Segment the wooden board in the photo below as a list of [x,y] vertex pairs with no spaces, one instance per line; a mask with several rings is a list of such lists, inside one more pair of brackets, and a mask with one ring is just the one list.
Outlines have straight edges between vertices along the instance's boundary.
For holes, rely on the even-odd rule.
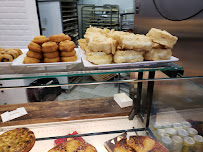
[[1,119],[0,123],[0,127],[5,126],[19,125],[30,124],[40,123],[55,122],[61,121],[76,120],[84,119],[101,118],[106,117],[125,116],[129,114],[131,110],[131,107],[121,108],[118,105],[113,99],[112,97],[103,97],[105,98],[100,98],[82,99],[76,100],[56,101],[36,102],[20,104],[0,105],[0,114],[1,114],[7,111],[11,111],[17,109],[15,108],[23,107],[27,110],[28,114],[10,121],[8,122],[3,123]]

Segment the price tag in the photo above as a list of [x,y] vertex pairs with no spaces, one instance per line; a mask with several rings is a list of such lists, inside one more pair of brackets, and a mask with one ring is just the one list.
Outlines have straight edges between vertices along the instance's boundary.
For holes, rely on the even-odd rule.
[[27,114],[27,112],[24,107],[19,107],[21,108],[18,108],[15,110],[8,112],[10,111],[5,112],[2,114],[1,115],[2,122],[6,122],[14,119],[22,116]]

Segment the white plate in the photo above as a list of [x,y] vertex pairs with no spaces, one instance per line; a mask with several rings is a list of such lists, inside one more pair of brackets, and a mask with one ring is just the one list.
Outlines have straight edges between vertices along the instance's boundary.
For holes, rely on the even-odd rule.
[[75,48],[77,57],[77,60],[73,62],[62,62],[46,63],[39,63],[27,64],[23,64],[23,61],[26,56],[26,54],[28,51],[28,49],[25,49],[24,53],[14,61],[13,62],[12,66],[20,66],[35,67],[40,67],[55,66],[59,66],[66,65],[64,66],[69,65],[81,63],[81,55],[79,50],[77,49],[79,48]]
[[86,56],[85,51],[84,51],[80,48],[78,48],[81,54],[84,66],[87,67],[92,67],[105,68],[118,67],[133,66],[144,66],[144,65],[148,66],[160,63],[171,62],[178,61],[179,59],[173,56],[172,56],[170,60],[166,60],[152,61],[134,62],[136,63],[116,63],[110,64],[96,65],[90,62],[86,59]]
[[[24,55],[22,54],[20,55],[15,59],[11,62],[0,62],[0,66],[8,66],[12,65],[12,63],[22,56]],[[21,49],[22,53],[25,53],[27,49]]]

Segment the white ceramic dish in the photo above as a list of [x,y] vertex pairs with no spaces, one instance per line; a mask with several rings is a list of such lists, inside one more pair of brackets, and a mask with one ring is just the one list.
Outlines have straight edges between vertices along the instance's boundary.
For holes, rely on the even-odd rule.
[[22,55],[23,57],[23,55],[27,50],[28,49],[21,49],[21,50],[23,54],[20,55],[21,56],[19,56],[11,62],[0,62],[0,66],[11,66],[13,62],[17,60],[19,57],[20,59]]
[[179,59],[173,56],[172,56],[170,60],[166,60],[152,61],[134,62],[136,63],[116,63],[110,64],[96,65],[90,62],[86,59],[86,56],[85,51],[84,51],[80,48],[77,49],[79,50],[82,57],[82,60],[85,67],[92,67],[105,68],[118,67],[133,66],[141,66],[145,65],[148,66],[160,63],[171,62],[178,61]]
[[74,62],[62,62],[46,63],[39,63],[27,64],[23,64],[23,61],[25,57],[27,52],[28,52],[28,49],[25,49],[22,55],[19,57],[14,61],[13,62],[12,66],[20,66],[35,67],[40,67],[55,66],[62,66],[66,65],[64,66],[71,65],[81,63],[81,55],[79,50],[77,49],[79,48],[75,48],[77,57],[78,57],[76,61]]

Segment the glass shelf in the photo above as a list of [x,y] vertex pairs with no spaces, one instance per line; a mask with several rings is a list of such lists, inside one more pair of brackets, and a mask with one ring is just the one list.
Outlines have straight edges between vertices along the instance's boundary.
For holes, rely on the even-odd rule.
[[0,80],[4,80],[25,79],[35,78],[54,77],[75,76],[82,76],[100,74],[124,73],[136,72],[153,71],[164,71],[171,70],[169,71],[183,70],[183,67],[180,66],[174,63],[165,63],[161,64],[157,64],[148,66],[144,65],[137,67],[131,67],[133,66],[127,67],[120,67],[114,68],[116,67],[110,68],[87,68],[80,64],[72,65],[68,66],[42,67],[18,67],[10,66],[6,68],[4,67],[0,67]]

